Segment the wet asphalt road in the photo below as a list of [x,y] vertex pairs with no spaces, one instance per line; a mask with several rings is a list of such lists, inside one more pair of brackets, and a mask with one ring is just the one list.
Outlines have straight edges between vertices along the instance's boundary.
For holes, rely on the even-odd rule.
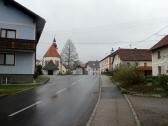
[[97,101],[99,89],[99,76],[89,76],[83,75],[81,76],[53,76],[47,84],[34,89],[15,96],[11,96],[0,99],[0,126],[84,126],[88,120],[93,109]]

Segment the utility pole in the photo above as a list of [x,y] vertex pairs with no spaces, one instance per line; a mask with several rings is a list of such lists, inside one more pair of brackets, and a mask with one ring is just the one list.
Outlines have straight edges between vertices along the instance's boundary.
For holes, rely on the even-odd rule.
[[70,43],[69,43],[68,56],[68,71],[70,71]]

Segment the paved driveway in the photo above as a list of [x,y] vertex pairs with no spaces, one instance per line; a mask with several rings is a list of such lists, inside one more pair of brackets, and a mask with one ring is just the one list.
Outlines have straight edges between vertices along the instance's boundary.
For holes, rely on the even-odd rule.
[[130,96],[129,97],[129,98],[131,101],[136,111],[139,118],[142,123],[143,126],[160,126],[161,123],[167,121],[168,121],[168,98],[158,98],[146,97]]

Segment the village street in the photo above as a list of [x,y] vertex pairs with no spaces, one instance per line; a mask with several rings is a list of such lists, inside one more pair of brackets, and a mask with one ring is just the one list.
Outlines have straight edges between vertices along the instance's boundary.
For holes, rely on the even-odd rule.
[[97,100],[99,92],[99,76],[74,76],[70,75],[68,76],[52,76],[49,82],[45,85],[36,88],[27,92],[19,94],[15,96],[11,96],[0,99],[0,125],[3,126],[60,126],[71,126],[76,125],[81,126],[85,124],[89,118],[91,114]]

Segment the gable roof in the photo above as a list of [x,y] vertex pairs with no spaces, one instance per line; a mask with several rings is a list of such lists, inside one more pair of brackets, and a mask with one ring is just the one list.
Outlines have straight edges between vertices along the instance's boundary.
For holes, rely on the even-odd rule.
[[88,66],[92,68],[99,68],[99,62],[97,61],[88,61],[86,65],[86,68]]
[[99,61],[100,62],[104,60],[109,57],[111,57],[115,54],[113,53],[110,54],[106,56],[106,57]]
[[60,57],[60,54],[59,54],[57,46],[55,42],[52,43],[52,44],[45,54],[44,57]]
[[168,46],[168,35],[167,35],[163,38],[151,48],[152,51],[163,47]]
[[126,61],[151,61],[152,59],[152,52],[148,49],[118,49],[116,52],[116,54],[118,54],[121,60]]
[[44,28],[45,23],[46,23],[45,19],[41,17],[35,13],[25,7],[17,2],[13,0],[3,0],[6,6],[11,6],[15,8],[25,14],[32,18],[36,23],[36,40],[39,41],[41,35]]

